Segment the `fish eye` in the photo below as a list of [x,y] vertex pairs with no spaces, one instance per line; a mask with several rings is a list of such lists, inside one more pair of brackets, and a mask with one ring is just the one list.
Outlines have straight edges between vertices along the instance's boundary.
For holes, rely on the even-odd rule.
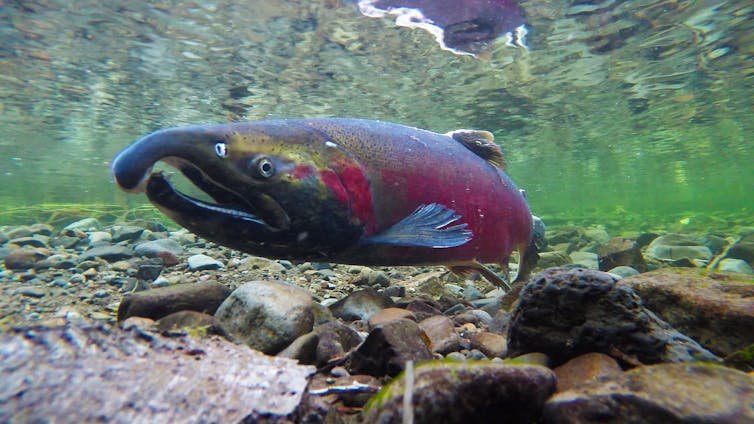
[[262,156],[254,159],[252,166],[252,170],[255,177],[264,178],[268,178],[272,177],[275,173],[275,165],[268,157]]
[[214,147],[216,155],[222,158],[226,158],[228,155],[227,147],[225,143],[221,142],[216,143]]

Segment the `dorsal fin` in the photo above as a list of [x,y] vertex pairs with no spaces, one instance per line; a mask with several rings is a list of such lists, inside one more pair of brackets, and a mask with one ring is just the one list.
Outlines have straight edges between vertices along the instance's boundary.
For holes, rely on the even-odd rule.
[[494,141],[494,136],[491,132],[479,130],[458,129],[445,134],[462,144],[476,154],[499,168],[504,169],[505,163],[501,148]]

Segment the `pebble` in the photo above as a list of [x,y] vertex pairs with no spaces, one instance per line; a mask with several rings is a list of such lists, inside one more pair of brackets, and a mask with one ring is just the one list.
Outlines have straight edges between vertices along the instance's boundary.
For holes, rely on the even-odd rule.
[[371,328],[393,321],[400,319],[408,319],[416,321],[416,317],[412,312],[405,309],[392,307],[394,308],[386,308],[379,311],[371,316],[368,320],[369,327]]
[[46,295],[46,291],[39,287],[21,287],[14,292],[28,297],[35,298],[41,298]]
[[364,342],[353,352],[348,370],[353,374],[359,374],[363,373],[377,377],[387,376],[395,376],[404,370],[407,361],[419,361],[431,359],[432,355],[429,349],[423,340],[422,331],[415,322],[407,319],[399,319],[379,326],[371,330]]
[[223,263],[209,256],[202,254],[198,254],[188,257],[188,266],[189,270],[194,271],[215,270],[224,268]]
[[586,382],[618,375],[623,372],[618,363],[611,357],[607,355],[599,353],[589,353],[574,358],[553,370],[557,376],[557,391],[561,392],[579,387]]
[[606,272],[615,275],[620,278],[628,277],[640,274],[640,272],[633,268],[629,266],[619,266],[611,269]]
[[135,241],[144,233],[145,229],[141,227],[137,226],[127,225],[120,225],[112,227],[112,241],[116,243],[124,241]]
[[132,257],[134,253],[132,249],[128,247],[119,245],[100,245],[91,248],[82,253],[78,258],[79,262],[90,260],[96,258],[101,258],[109,262],[115,262]]
[[424,331],[430,342],[431,351],[444,354],[461,349],[461,337],[456,333],[454,324],[452,320],[446,316],[442,315],[435,315],[419,322],[419,328]]
[[582,266],[586,268],[595,270],[599,269],[599,257],[596,253],[581,251],[575,251],[569,255],[571,259],[572,263]]
[[49,247],[46,241],[39,236],[32,237],[25,237],[12,239],[7,243],[16,245],[20,247],[26,246],[40,248],[47,248]]
[[95,231],[88,234],[88,242],[90,246],[94,246],[108,243],[112,240],[112,236],[109,232],[101,231]]

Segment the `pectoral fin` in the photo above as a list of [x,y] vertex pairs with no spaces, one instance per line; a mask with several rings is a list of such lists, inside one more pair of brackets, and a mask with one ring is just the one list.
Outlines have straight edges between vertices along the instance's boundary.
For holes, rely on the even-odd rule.
[[437,203],[421,205],[409,215],[385,230],[362,240],[363,244],[383,244],[397,246],[441,248],[448,248],[460,246],[471,240],[473,235],[466,223],[447,226],[462,218],[455,211]]

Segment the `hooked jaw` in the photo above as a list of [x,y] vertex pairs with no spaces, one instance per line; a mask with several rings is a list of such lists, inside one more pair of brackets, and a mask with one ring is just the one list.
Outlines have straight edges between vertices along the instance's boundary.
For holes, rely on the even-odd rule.
[[[235,176],[225,157],[227,153],[224,148],[225,131],[219,126],[178,128],[157,131],[138,140],[119,153],[112,162],[111,170],[116,183],[123,190],[129,192],[145,192],[150,201],[177,223],[200,235],[225,243],[224,238],[232,239],[242,232],[261,243],[272,242],[284,238],[285,216],[274,200],[262,193],[257,193],[253,196],[246,196],[228,188]],[[171,184],[163,173],[151,171],[157,161],[163,161],[176,168],[197,187],[213,199],[216,203],[205,202],[180,192]]]

